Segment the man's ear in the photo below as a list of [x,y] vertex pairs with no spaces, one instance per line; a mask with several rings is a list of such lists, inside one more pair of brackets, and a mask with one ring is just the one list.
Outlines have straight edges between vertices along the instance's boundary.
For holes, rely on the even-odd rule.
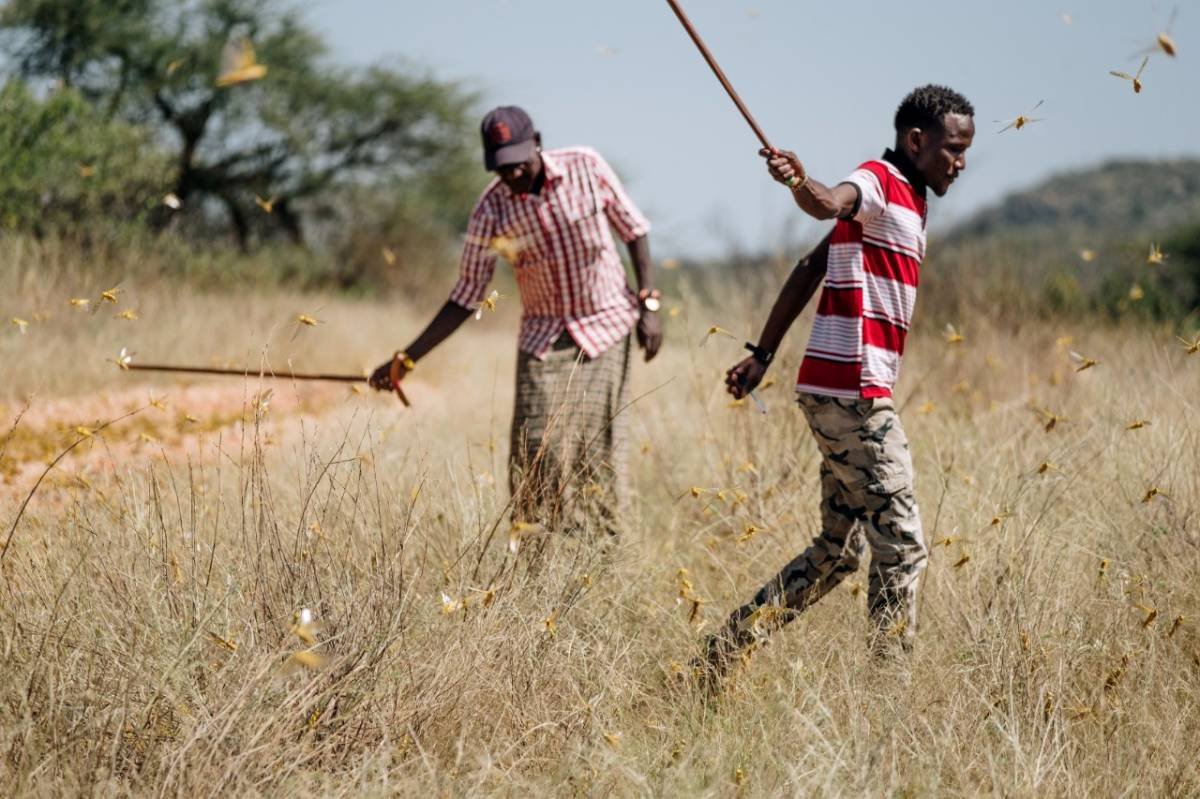
[[540,149],[542,145],[542,138],[540,132],[535,132],[533,136],[536,146]]
[[914,161],[920,152],[926,135],[924,131],[915,127],[908,130],[904,137],[904,142],[906,149],[906,154]]

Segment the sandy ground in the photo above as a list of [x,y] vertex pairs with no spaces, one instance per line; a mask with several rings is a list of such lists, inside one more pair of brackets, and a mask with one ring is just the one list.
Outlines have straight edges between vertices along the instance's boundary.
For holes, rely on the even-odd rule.
[[145,459],[165,459],[178,462],[216,457],[217,449],[205,443],[243,440],[245,433],[257,433],[266,444],[284,442],[297,433],[305,420],[317,422],[324,416],[355,403],[383,407],[395,400],[362,387],[317,382],[294,384],[287,380],[234,379],[172,384],[124,383],[107,390],[71,397],[34,397],[25,405],[0,408],[0,499],[21,501],[33,488],[50,463],[65,450],[76,444],[47,475],[38,491],[47,494],[72,485],[87,485],[95,478]]

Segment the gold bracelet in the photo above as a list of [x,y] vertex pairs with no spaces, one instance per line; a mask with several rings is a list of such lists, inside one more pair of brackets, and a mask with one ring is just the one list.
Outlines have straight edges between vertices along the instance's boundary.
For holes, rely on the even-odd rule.
[[799,191],[805,187],[809,181],[809,177],[806,173],[804,177],[797,185],[790,187],[791,191],[794,193]]
[[413,371],[415,368],[415,362],[408,356],[406,352],[398,352],[395,357],[399,360],[406,371]]

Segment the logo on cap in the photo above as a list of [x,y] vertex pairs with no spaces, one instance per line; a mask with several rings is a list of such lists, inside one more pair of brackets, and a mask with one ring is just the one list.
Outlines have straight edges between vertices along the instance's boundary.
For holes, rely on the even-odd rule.
[[512,134],[508,125],[502,121],[497,121],[490,127],[489,136],[493,145],[496,146],[507,144],[512,140]]

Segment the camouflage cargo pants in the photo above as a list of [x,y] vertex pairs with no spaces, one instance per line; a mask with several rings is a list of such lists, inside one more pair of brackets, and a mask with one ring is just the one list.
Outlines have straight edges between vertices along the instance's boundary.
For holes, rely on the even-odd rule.
[[821,531],[805,552],[789,563],[755,595],[754,599],[733,613],[721,635],[725,647],[742,648],[758,636],[786,623],[857,570],[870,547],[868,610],[873,625],[872,650],[880,655],[892,649],[894,644],[909,649],[915,632],[917,582],[926,565],[928,551],[924,542],[913,487],[913,468],[907,441],[891,399],[849,400],[803,393],[797,395],[821,454]]

